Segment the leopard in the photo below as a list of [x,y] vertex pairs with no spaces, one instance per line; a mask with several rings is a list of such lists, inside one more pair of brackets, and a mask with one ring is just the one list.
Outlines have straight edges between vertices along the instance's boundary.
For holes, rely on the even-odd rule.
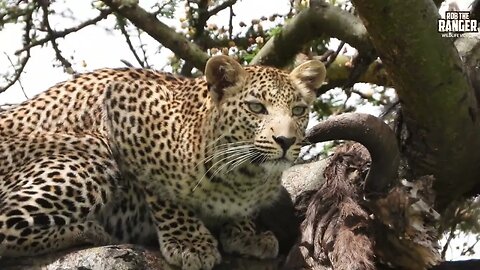
[[275,258],[280,250],[278,240],[271,231],[258,229],[253,221],[258,212],[276,201],[280,193],[282,172],[297,160],[302,146],[311,106],[316,98],[315,92],[325,80],[325,66],[321,61],[311,60],[296,67],[290,72],[272,67],[257,65],[242,66],[236,59],[219,54],[208,59],[202,77],[190,78],[151,69],[123,68],[106,68],[77,75],[0,114],[0,258],[34,256],[83,245],[106,245],[128,243],[144,245],[156,244],[167,262],[185,270],[211,269],[221,262],[223,253],[262,259]]

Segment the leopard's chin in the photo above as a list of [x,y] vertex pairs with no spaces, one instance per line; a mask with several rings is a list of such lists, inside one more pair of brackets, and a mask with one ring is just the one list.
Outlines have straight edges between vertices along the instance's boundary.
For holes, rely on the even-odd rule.
[[249,161],[253,164],[282,164],[284,163],[293,164],[295,160],[292,160],[285,156],[281,157],[271,158],[254,158]]
[[292,166],[293,165],[293,161],[290,160],[285,157],[280,157],[282,158],[279,158],[267,160],[260,164],[263,168],[269,171],[282,171]]

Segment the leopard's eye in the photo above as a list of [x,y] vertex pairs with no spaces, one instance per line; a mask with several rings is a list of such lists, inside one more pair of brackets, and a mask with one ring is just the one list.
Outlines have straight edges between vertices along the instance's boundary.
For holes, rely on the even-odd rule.
[[247,105],[250,111],[257,114],[266,114],[268,113],[264,105],[258,102],[246,102]]
[[303,106],[296,106],[292,108],[292,115],[295,116],[302,116],[306,113],[307,109],[307,107]]

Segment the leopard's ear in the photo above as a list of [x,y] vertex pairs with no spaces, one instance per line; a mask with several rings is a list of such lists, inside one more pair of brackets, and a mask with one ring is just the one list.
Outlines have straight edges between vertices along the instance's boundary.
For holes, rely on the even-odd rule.
[[208,60],[205,69],[206,80],[213,100],[217,105],[222,103],[225,98],[234,94],[242,88],[246,79],[247,74],[243,67],[238,62],[232,58],[224,55],[220,55],[218,56],[214,56]]
[[311,60],[302,64],[297,67],[290,73],[290,77],[295,85],[298,87],[305,99],[309,102],[313,102],[316,96],[314,91],[321,86],[325,80],[326,76],[326,70],[325,66],[321,61],[315,60]]

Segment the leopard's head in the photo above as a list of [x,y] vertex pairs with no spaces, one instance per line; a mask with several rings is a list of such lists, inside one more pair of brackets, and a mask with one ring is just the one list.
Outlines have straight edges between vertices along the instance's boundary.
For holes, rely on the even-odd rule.
[[319,61],[314,60],[306,62],[299,66],[289,73],[272,67],[256,66],[243,67],[232,58],[225,56],[215,56],[208,61],[205,71],[211,97],[217,111],[215,122],[216,137],[220,139],[218,144],[221,150],[231,157],[232,163],[249,162],[264,164],[292,163],[298,156],[302,145],[309,116],[310,108],[315,99],[315,89],[321,86],[325,78],[326,72],[324,65]]

